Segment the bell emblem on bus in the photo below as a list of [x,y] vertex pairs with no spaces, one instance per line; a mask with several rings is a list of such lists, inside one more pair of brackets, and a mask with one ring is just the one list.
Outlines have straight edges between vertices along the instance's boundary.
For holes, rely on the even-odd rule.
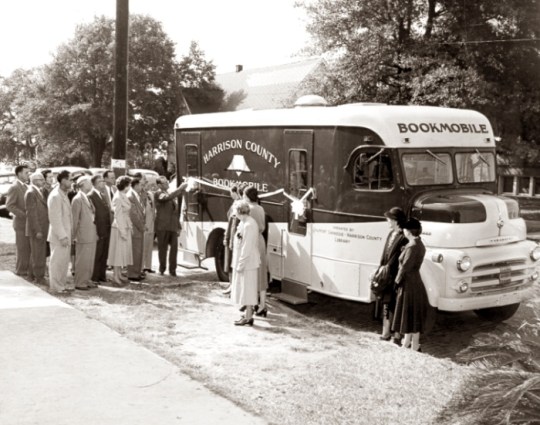
[[227,169],[227,170],[231,171],[235,171],[238,176],[240,176],[242,172],[251,172],[251,171],[248,166],[243,155],[234,155],[230,164]]

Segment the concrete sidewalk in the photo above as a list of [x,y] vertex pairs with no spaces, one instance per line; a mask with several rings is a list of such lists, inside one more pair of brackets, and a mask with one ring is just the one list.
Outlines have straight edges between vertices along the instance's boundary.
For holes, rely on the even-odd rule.
[[2,271],[0,275],[0,425],[38,424],[43,425],[95,425],[244,424],[264,424],[263,420],[245,412],[231,402],[212,392],[180,372],[177,367],[157,355],[125,338],[99,322],[95,321],[10,272]]

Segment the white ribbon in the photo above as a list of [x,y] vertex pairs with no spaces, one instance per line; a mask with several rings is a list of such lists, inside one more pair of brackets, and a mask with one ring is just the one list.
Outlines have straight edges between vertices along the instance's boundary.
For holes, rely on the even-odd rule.
[[[300,199],[294,196],[289,194],[282,188],[272,192],[259,194],[259,198],[267,198],[281,193],[291,201],[291,210],[294,215],[296,220],[305,214],[306,208],[306,201],[308,197],[314,193],[314,189],[310,188]],[[197,188],[197,184],[205,185],[212,188],[229,192],[230,188],[226,186],[219,185],[194,177],[182,177],[187,184],[186,191],[189,192]]]

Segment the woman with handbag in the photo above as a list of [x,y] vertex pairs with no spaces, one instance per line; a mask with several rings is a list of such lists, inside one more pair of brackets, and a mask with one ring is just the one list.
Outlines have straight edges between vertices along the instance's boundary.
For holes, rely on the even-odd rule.
[[426,249],[420,237],[422,230],[420,221],[412,217],[403,226],[404,235],[409,241],[399,257],[399,269],[395,280],[398,287],[395,310],[392,329],[404,335],[403,347],[411,348],[415,351],[420,351],[420,334],[425,331],[429,303],[423,282],[420,275],[420,269],[425,255]]
[[[401,228],[406,220],[406,216],[403,210],[397,206],[384,213],[391,230],[387,237],[381,258],[378,274],[382,275],[377,283],[377,287],[374,291],[377,297],[377,302],[382,305],[383,317],[383,324],[381,340],[389,341],[392,337],[391,328],[391,323],[396,300],[395,278],[397,274],[399,264],[398,259],[403,248],[408,243]],[[400,344],[400,336],[397,332],[394,336],[394,342]]]

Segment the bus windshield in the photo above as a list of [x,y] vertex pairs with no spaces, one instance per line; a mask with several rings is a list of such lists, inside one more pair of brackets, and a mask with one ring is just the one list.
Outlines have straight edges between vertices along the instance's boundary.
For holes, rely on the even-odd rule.
[[453,180],[452,163],[450,154],[437,152],[436,154],[429,150],[422,152],[404,154],[402,158],[404,167],[404,173],[408,184],[412,186],[419,185],[436,185],[451,184]]
[[481,152],[476,150],[472,152],[460,152],[456,153],[456,162],[457,178],[460,183],[472,183],[491,182],[495,181],[495,173],[496,169],[495,160],[495,155],[491,152]]

